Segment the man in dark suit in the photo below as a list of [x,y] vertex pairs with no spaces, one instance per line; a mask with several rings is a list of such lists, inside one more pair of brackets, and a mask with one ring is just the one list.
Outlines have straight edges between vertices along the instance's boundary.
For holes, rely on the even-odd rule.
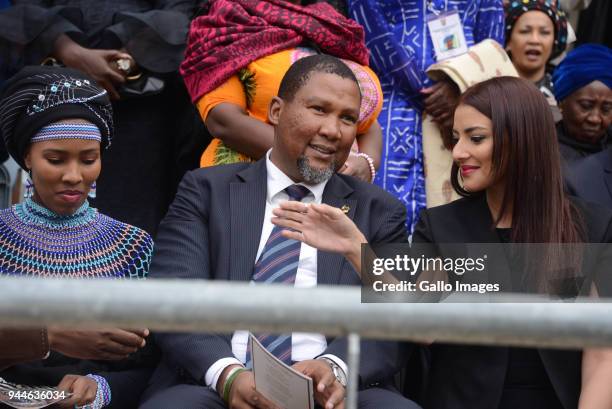
[[570,194],[577,196],[588,202],[596,203],[612,209],[612,146],[605,150],[569,164],[565,170],[565,175],[566,185]]
[[[361,97],[357,81],[349,68],[335,57],[317,55],[299,60],[287,72],[269,109],[269,119],[276,129],[273,147],[260,161],[253,164],[243,163],[197,170],[185,175],[173,204],[159,229],[151,276],[240,281],[256,281],[279,262],[288,262],[291,252],[296,259],[282,271],[292,271],[289,281],[300,287],[327,285],[360,285],[359,276],[342,256],[326,253],[292,240],[283,239],[271,222],[272,211],[282,200],[300,200],[293,195],[296,189],[302,191],[304,202],[326,203],[344,209],[355,222],[370,242],[403,242],[407,239],[404,227],[405,210],[401,203],[379,188],[336,172],[346,160],[356,134]],[[273,406],[255,391],[252,372],[242,369],[248,359],[246,331],[237,331],[232,334],[157,334],[156,340],[163,353],[162,363],[151,380],[152,385],[141,401],[141,408],[151,409],[184,408],[267,408]],[[313,378],[317,403],[326,408],[344,408],[346,371],[355,369],[346,367],[346,340],[342,338],[327,338],[320,334],[292,333],[289,339],[289,360],[295,367]],[[403,362],[396,342],[363,341],[360,374],[359,408],[417,408],[414,404],[386,387]],[[229,398],[225,404],[222,397],[225,391]],[[298,244],[296,250],[286,250],[292,246]]]

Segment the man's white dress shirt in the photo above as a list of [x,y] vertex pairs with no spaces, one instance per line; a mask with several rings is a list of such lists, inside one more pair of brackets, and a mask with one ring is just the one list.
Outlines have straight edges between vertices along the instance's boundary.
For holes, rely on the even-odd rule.
[[[265,212],[261,236],[256,258],[253,262],[253,266],[262,252],[274,226],[271,221],[273,209],[278,208],[280,203],[290,199],[283,189],[295,183],[274,164],[270,160],[271,149],[266,153],[267,183],[267,190]],[[245,363],[248,341],[248,331],[237,330],[233,335],[231,343],[234,356],[220,359],[210,366],[205,375],[205,381],[208,386],[216,390],[216,385],[221,374],[228,365]],[[325,335],[314,333],[303,333],[293,332],[292,337],[292,361],[296,362],[315,358],[321,354],[327,347]],[[299,262],[294,286],[300,288],[313,287],[317,285],[317,249],[302,243],[300,251]],[[314,185],[300,183],[311,191],[301,202],[321,204],[323,192],[327,181]],[[333,355],[328,354],[324,356],[333,360],[347,373],[347,365],[339,358]]]

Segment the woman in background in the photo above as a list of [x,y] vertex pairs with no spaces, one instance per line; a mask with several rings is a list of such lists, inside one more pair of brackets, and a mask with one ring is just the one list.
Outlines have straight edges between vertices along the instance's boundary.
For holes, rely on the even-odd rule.
[[568,39],[567,20],[565,14],[557,5],[556,0],[524,0],[519,1],[511,1],[505,6],[506,18],[506,49],[521,78],[531,81],[540,89],[547,98],[551,105],[555,104],[552,79],[547,70],[549,62],[565,51]]
[[562,115],[562,120],[557,125],[557,133],[562,157],[568,163],[602,151],[612,145],[612,50],[604,45],[594,44],[585,44],[569,52],[554,72],[553,77],[555,92]]

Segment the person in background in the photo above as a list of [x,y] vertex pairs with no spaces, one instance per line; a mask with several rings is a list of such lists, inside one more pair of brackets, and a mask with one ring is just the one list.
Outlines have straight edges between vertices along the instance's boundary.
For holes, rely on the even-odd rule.
[[383,134],[383,155],[375,183],[399,198],[406,205],[408,234],[412,233],[420,211],[426,204],[425,180],[422,147],[422,116],[424,111],[431,115],[443,132],[449,132],[452,124],[452,113],[460,91],[449,81],[442,80],[435,83],[428,78],[425,69],[444,58],[436,55],[428,27],[428,19],[457,11],[467,47],[490,37],[502,45],[504,35],[503,8],[500,0],[463,0],[457,1],[435,0],[431,1],[411,0],[389,1],[349,0],[349,15],[365,28],[367,45],[371,51],[371,66],[380,78],[385,102],[379,120]]
[[548,63],[565,51],[568,39],[568,23],[564,11],[559,8],[556,0],[532,0],[524,1],[510,1],[505,8],[506,16],[506,43],[505,47],[520,77],[533,82],[545,95],[551,105],[555,105],[555,100],[551,75],[548,71]]
[[[463,198],[448,204],[424,210],[413,236],[413,243],[434,243],[441,259],[456,257],[456,247],[444,251],[445,243],[490,243],[500,245],[506,243],[548,243],[547,249],[559,251],[574,243],[612,243],[612,210],[569,197],[564,192],[553,118],[545,98],[533,84],[521,78],[501,77],[482,82],[468,89],[462,96],[454,116],[454,135],[452,182],[455,189]],[[434,343],[430,346],[431,360],[423,405],[427,409],[503,409],[526,408],[551,409],[577,408],[584,409],[612,407],[612,391],[608,385],[612,374],[612,350],[603,348],[584,349],[583,351]],[[338,209],[324,204],[309,204],[287,201],[275,210],[273,224],[287,229],[281,233],[284,237],[301,241],[318,249],[342,254],[357,270],[361,271],[361,248],[368,241],[360,229]],[[595,260],[606,268],[605,275],[584,275],[581,266],[563,263],[550,268],[518,269],[521,273],[535,271],[533,275],[512,274],[504,291],[546,294],[559,297],[559,280],[576,280],[575,273],[586,280],[565,297],[587,296],[609,298],[609,256]],[[454,272],[450,271],[442,279],[453,280]],[[519,262],[514,256],[507,264]],[[506,268],[499,263],[495,269]]]
[[571,162],[601,151],[612,145],[612,49],[602,45],[594,44],[585,44],[570,51],[553,73],[555,96],[558,101],[562,116],[562,121],[557,124],[557,133],[560,146],[560,152],[565,162]]
[[197,167],[198,152],[206,143],[206,131],[190,101],[178,71],[179,65],[183,58],[189,22],[198,4],[197,0],[164,0],[152,1],[130,0],[13,0],[13,6],[0,12],[0,56],[5,53],[18,59],[15,63],[17,68],[30,64],[50,64],[67,66],[84,72],[109,92],[113,105],[117,138],[114,148],[103,157],[103,170],[97,185],[97,196],[92,202],[102,211],[115,218],[142,228],[154,236],[159,222],[164,215],[184,172]]
[[[97,86],[92,79],[75,70],[61,68],[35,66],[24,68],[7,82],[0,95],[0,134],[11,156],[30,176],[25,202],[0,211],[0,275],[51,278],[63,277],[89,279],[141,279],[147,275],[153,251],[153,240],[144,230],[110,218],[89,205],[88,196],[100,175],[102,151],[114,141],[112,110],[107,91]],[[148,329],[125,329],[111,328],[83,331],[51,327],[41,329],[1,331],[0,376],[10,382],[28,385],[56,386],[74,394],[59,405],[64,408],[86,405],[95,407],[126,408],[135,406],[157,360],[155,351],[149,346],[144,350]]]
[[[268,105],[276,94],[283,75],[294,62],[306,56],[323,53],[342,57],[358,78],[363,96],[360,114],[356,148],[345,163],[342,172],[371,182],[379,163],[382,145],[380,128],[376,120],[382,106],[382,94],[377,76],[368,67],[368,53],[363,40],[363,29],[324,2],[303,6],[300,1],[262,0],[249,2],[229,0],[213,0],[208,3],[206,14],[198,16],[191,25],[186,57],[182,70],[189,91],[208,129],[215,138],[201,156],[201,167],[257,160],[273,145],[273,127],[267,120]],[[231,34],[226,30],[232,28]]]

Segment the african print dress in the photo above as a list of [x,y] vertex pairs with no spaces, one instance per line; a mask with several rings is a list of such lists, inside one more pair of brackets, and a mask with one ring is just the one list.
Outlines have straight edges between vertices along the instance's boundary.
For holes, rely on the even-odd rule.
[[384,97],[383,107],[378,119],[383,131],[383,146],[381,164],[374,182],[396,196],[406,205],[408,233],[412,233],[420,211],[426,204],[422,142],[422,124],[423,100],[419,90],[432,85],[425,72],[428,67],[437,61],[427,26],[427,16],[456,10],[460,16],[468,47],[490,37],[503,45],[504,17],[501,0],[395,0],[391,1],[349,0],[349,10],[352,18],[364,26],[366,33],[366,43],[371,51],[370,66],[379,76]]

